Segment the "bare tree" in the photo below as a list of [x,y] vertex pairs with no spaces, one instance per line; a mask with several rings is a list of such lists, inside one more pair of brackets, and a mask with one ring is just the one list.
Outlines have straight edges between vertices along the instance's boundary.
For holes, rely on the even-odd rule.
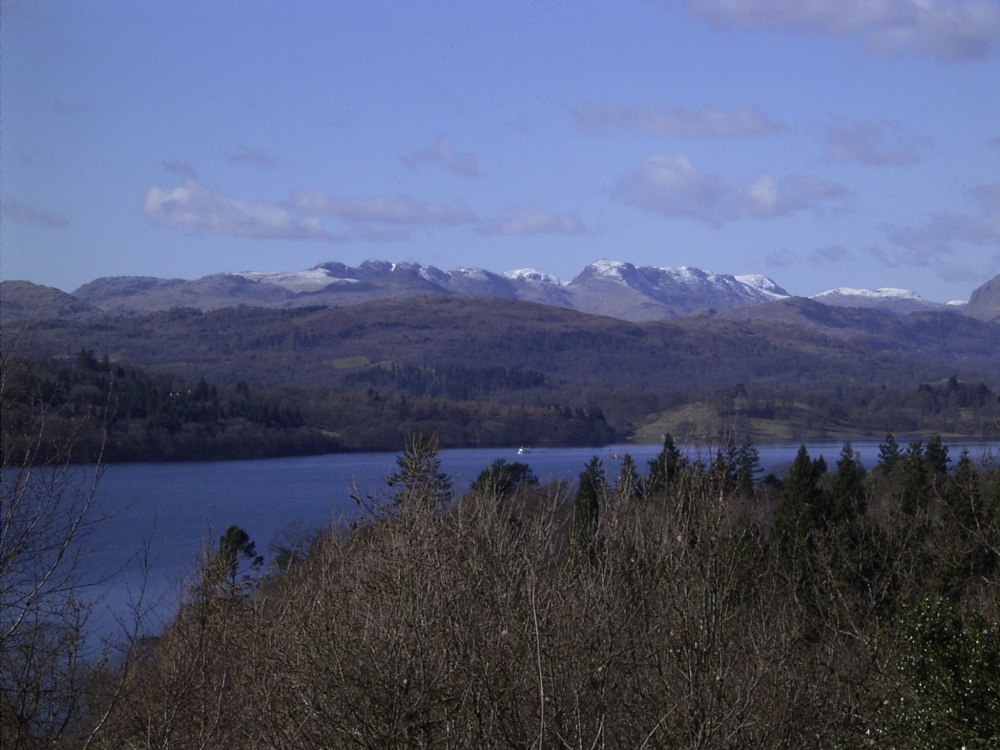
[[[86,596],[88,580],[84,563],[88,535],[101,520],[94,510],[96,488],[104,470],[103,461],[85,469],[71,465],[77,432],[85,427],[86,416],[73,420],[51,411],[33,393],[12,393],[19,360],[8,351],[0,354],[0,420],[3,424],[0,488],[0,662],[2,705],[0,736],[4,748],[27,747],[39,743],[48,744],[76,729],[90,695],[95,674],[94,643],[87,640],[87,624],[93,605]],[[28,411],[12,409],[15,394],[22,405],[26,399],[36,405]]]

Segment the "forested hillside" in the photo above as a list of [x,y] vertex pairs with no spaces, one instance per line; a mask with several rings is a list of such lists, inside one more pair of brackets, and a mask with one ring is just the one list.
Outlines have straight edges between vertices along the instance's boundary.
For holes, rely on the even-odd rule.
[[305,308],[286,311],[244,307],[205,312],[181,308],[162,313],[92,320],[60,319],[25,321],[3,328],[4,342],[15,342],[18,354],[51,358],[67,366],[85,349],[116,367],[136,367],[184,382],[178,391],[196,390],[200,381],[227,393],[241,383],[257,396],[294,403],[306,427],[321,430],[334,449],[397,449],[405,436],[419,427],[438,431],[444,445],[578,444],[632,437],[655,442],[665,431],[695,443],[733,432],[763,438],[899,433],[997,436],[1000,413],[1000,325],[948,313],[920,313],[900,318],[872,311],[831,308],[804,299],[756,306],[741,319],[699,316],[667,322],[637,324],[514,300],[427,297],[376,301],[347,308]]

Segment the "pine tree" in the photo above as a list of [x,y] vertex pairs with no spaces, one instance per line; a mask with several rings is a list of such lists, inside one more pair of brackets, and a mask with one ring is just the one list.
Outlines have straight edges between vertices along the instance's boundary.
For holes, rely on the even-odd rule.
[[452,500],[452,483],[450,478],[440,470],[439,443],[436,435],[428,435],[421,431],[408,439],[403,453],[395,460],[400,469],[387,477],[387,485],[393,489],[393,499],[396,506],[407,507],[417,504],[433,506],[444,506]]
[[649,462],[650,472],[648,483],[648,492],[653,493],[658,493],[669,489],[686,464],[686,460],[677,447],[671,434],[667,433],[664,437],[663,448],[656,458]]
[[641,481],[638,475],[634,461],[630,455],[626,453],[623,458],[616,482],[615,490],[619,497],[626,500],[633,500],[638,499],[641,493]]
[[598,457],[594,456],[580,475],[578,489],[574,506],[573,524],[572,531],[575,542],[582,547],[590,547],[596,538],[599,524],[600,510],[600,498],[605,489],[606,482],[605,471],[601,462]]
[[789,554],[805,545],[811,547],[810,536],[828,526],[831,519],[830,499],[820,486],[821,468],[819,463],[810,459],[804,443],[800,448],[785,480],[773,523],[772,530],[780,551],[784,554]]
[[867,511],[865,478],[866,472],[858,454],[852,450],[851,443],[845,442],[837,463],[837,469],[832,479],[830,492],[831,496],[831,514],[833,523],[849,523]]

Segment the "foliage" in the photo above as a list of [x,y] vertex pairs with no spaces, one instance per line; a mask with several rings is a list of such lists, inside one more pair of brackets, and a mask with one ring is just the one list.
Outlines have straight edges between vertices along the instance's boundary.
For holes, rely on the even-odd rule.
[[[868,474],[858,471],[855,453],[845,444],[834,473],[800,449],[775,506],[758,482],[749,490],[732,480],[729,460],[677,465],[668,485],[658,487],[626,461],[612,487],[597,456],[586,463],[577,483],[537,484],[527,465],[498,462],[484,469],[467,496],[452,499],[449,478],[440,471],[435,436],[417,433],[408,441],[379,503],[361,524],[327,529],[320,537],[281,543],[300,559],[265,578],[244,575],[257,561],[256,548],[238,526],[229,527],[200,569],[212,579],[156,636],[139,642],[137,653],[112,679],[123,687],[100,721],[63,729],[64,745],[91,731],[92,746],[269,747],[633,747],[660,748],[995,747],[1000,696],[1000,585],[993,566],[1000,545],[1000,470],[991,460],[944,462],[939,487],[913,516],[903,512],[885,467]],[[891,471],[902,471],[906,458],[928,455],[911,447]]]
[[494,496],[501,499],[510,497],[520,490],[539,485],[539,480],[528,464],[521,462],[508,463],[504,458],[498,458],[478,475],[471,485],[471,491],[484,496]]
[[404,452],[397,459],[398,470],[387,476],[387,484],[392,490],[392,500],[395,505],[405,507],[415,505],[435,508],[447,505],[452,500],[452,486],[451,479],[441,471],[437,436],[418,432],[408,440]]
[[[754,435],[813,436],[856,434],[925,434],[998,435],[1000,327],[953,315],[940,315],[931,327],[917,315],[899,319],[863,315],[816,329],[808,320],[797,325],[702,316],[637,324],[510,300],[429,297],[377,301],[338,309],[273,310],[245,307],[202,312],[183,309],[99,320],[24,321],[0,334],[19,336],[25,353],[72,359],[81,348],[108,355],[114,366],[129,363],[154,373],[173,373],[191,388],[202,378],[221,392],[245,380],[256,393],[292,393],[304,425],[335,434],[345,449],[390,450],[416,430],[437,431],[444,446],[537,443],[585,445],[645,430],[656,437],[670,430],[682,440],[721,440],[734,429]],[[684,426],[685,417],[659,424],[670,411],[697,403],[707,412]],[[381,405],[366,403],[376,393]],[[417,420],[407,410],[422,412]]]
[[893,703],[887,731],[893,746],[926,750],[960,747],[975,750],[995,748],[1000,741],[1000,623],[987,621],[974,613],[965,620],[953,606],[941,600],[925,600],[908,615],[903,635],[902,657],[899,667],[899,696]]

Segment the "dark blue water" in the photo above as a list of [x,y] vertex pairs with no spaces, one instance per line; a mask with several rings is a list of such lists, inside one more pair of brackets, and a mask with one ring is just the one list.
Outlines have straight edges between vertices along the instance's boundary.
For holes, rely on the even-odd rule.
[[[247,461],[113,465],[108,468],[99,486],[95,512],[110,516],[90,540],[89,563],[95,577],[110,579],[92,589],[92,595],[101,599],[94,621],[99,631],[113,630],[115,615],[128,619],[130,606],[135,602],[145,581],[145,600],[161,618],[169,617],[206,541],[216,540],[231,523],[243,527],[257,544],[258,552],[267,553],[268,544],[295,523],[301,528],[318,528],[354,517],[360,512],[351,495],[358,490],[376,498],[386,493],[385,477],[396,468],[396,453],[366,453]],[[543,482],[550,479],[575,479],[593,455],[600,458],[613,481],[625,453],[631,454],[641,474],[648,471],[648,462],[659,453],[661,445],[619,445],[596,448],[538,448],[520,455],[516,449],[462,449],[441,451],[442,470],[452,477],[456,490],[463,492],[484,468],[497,458],[527,463]],[[791,462],[800,442],[756,445],[764,472],[781,473]],[[953,461],[964,446],[975,459],[1000,451],[999,443],[974,442],[949,445]],[[843,442],[810,442],[806,444],[813,459],[822,454],[833,470]],[[877,462],[879,440],[852,440],[852,446],[870,468]],[[139,556],[148,547],[148,565],[144,571]],[[697,457],[700,451],[688,448],[690,457]],[[707,459],[710,451],[703,449],[700,457]]]

